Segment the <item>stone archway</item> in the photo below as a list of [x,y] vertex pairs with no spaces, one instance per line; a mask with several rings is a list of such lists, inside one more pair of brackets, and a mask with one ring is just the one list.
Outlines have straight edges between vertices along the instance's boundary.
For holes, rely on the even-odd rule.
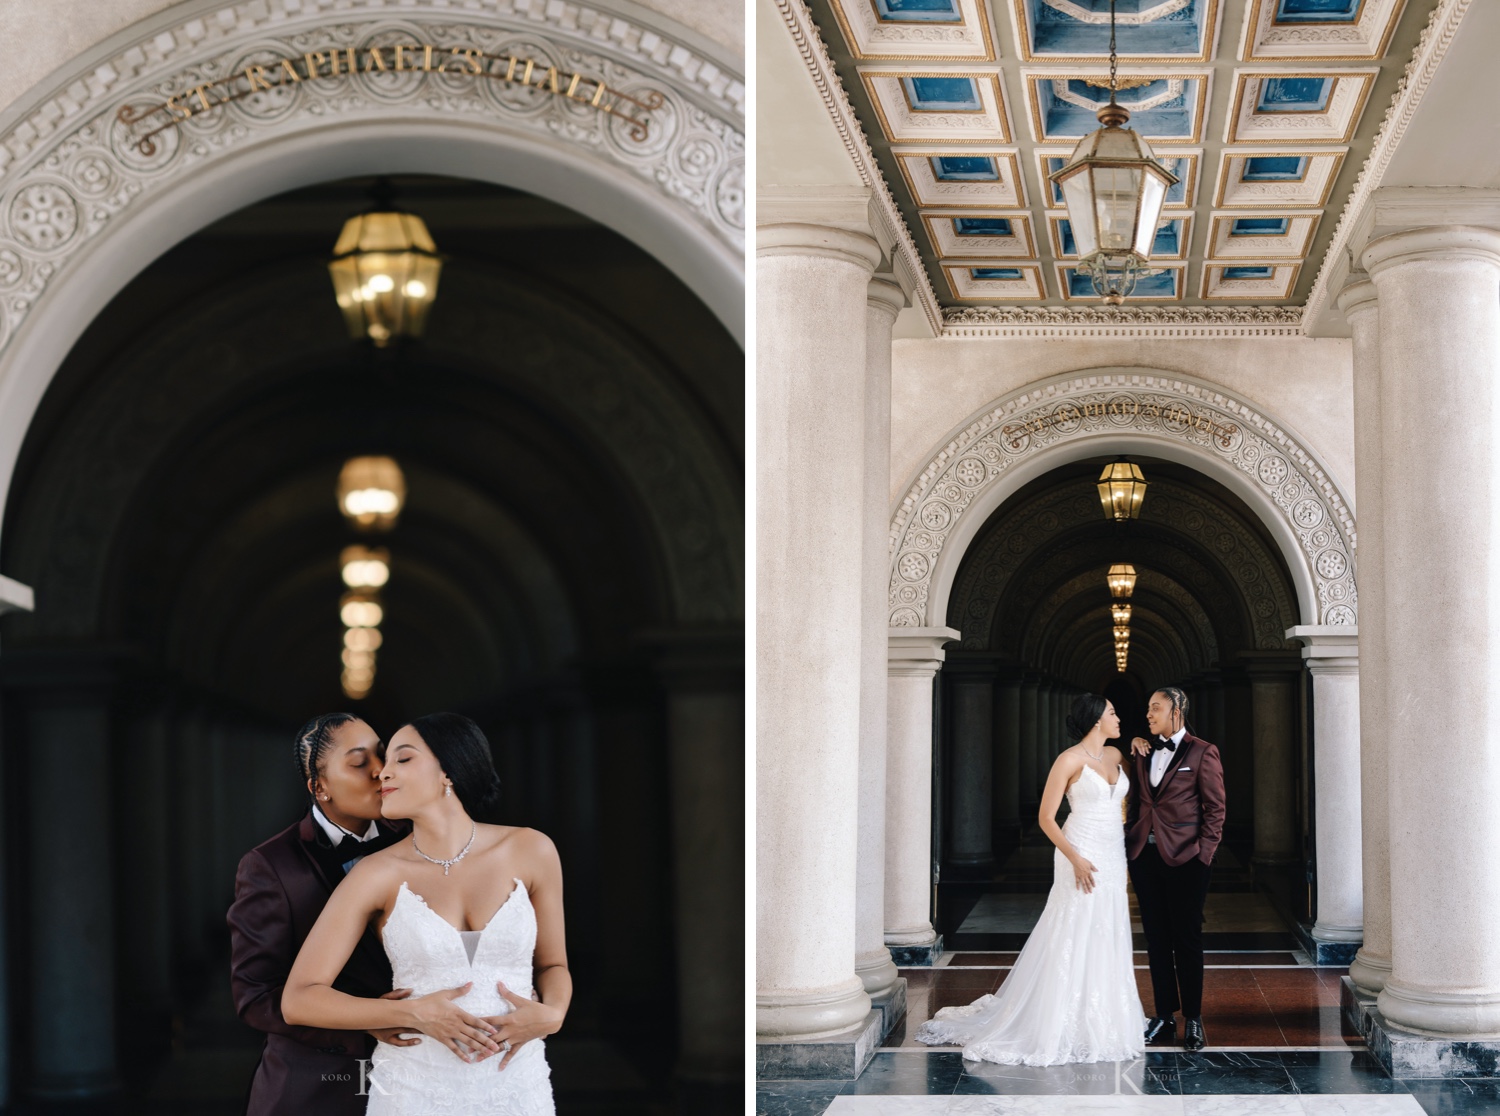
[[1135,452],[1173,460],[1199,470],[1228,487],[1256,513],[1279,546],[1296,587],[1302,623],[1352,627],[1358,621],[1354,571],[1355,525],[1347,501],[1316,457],[1294,433],[1245,400],[1212,385],[1184,377],[1123,368],[1106,368],[1067,374],[1008,395],[970,420],[929,458],[894,513],[891,526],[890,627],[922,627],[943,622],[962,558],[990,513],[1027,482],[1068,461],[1102,454]]
[[[696,35],[630,4],[485,2],[445,8],[418,0],[351,0],[338,6],[212,1],[182,5],[134,27],[59,70],[33,99],[10,112],[0,147],[0,492],[6,491],[27,426],[56,368],[99,309],[153,258],[203,225],[261,198],[320,180],[371,173],[444,173],[516,187],[562,202],[629,236],[682,278],[738,337],[742,333],[744,86],[731,65]],[[536,79],[531,86],[451,72],[371,73],[303,79],[196,113],[141,144],[142,128],[121,123],[120,109],[200,96],[212,102],[214,84],[260,60],[391,46],[402,41],[526,57],[564,76],[573,72],[653,104],[648,131]]]

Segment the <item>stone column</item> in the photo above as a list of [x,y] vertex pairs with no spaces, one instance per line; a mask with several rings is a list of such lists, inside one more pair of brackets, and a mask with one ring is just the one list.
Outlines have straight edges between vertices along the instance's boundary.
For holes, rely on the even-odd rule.
[[959,631],[949,628],[891,628],[888,634],[888,714],[886,804],[885,941],[902,964],[930,960],[938,939],[930,918],[934,882],[931,843],[932,813],[933,679],[945,660],[944,644],[960,639]]
[[950,771],[945,781],[951,793],[949,836],[950,844],[945,861],[964,870],[989,871],[995,866],[992,846],[993,760],[993,665],[988,658],[977,660],[952,658],[945,669],[951,702],[951,726]]
[[[1392,972],[1377,1000],[1380,1011],[1394,1027],[1440,1035],[1500,1035],[1500,955],[1493,940],[1500,921],[1500,765],[1489,724],[1500,701],[1500,555],[1500,487],[1495,484],[1495,462],[1500,459],[1500,230],[1454,225],[1406,230],[1371,241],[1361,258],[1377,289],[1381,414],[1384,598],[1388,741],[1433,742],[1410,769],[1388,779],[1392,932]],[[1439,761],[1440,771],[1420,770]]]
[[1019,732],[1020,750],[1020,800],[1023,813],[1022,822],[1023,831],[1036,820],[1025,813],[1028,807],[1034,807],[1038,800],[1036,785],[1037,780],[1039,745],[1039,681],[1033,676],[1028,676],[1021,682],[1020,693]]
[[1254,800],[1254,860],[1265,865],[1286,865],[1301,859],[1296,833],[1295,768],[1296,751],[1295,720],[1297,674],[1281,655],[1254,658],[1245,664],[1251,680]]
[[[830,1035],[864,1022],[870,1011],[870,999],[854,969],[863,611],[866,334],[868,284],[881,252],[871,236],[848,227],[787,221],[763,224],[757,230],[757,758],[757,1030],[760,1035],[789,1038]],[[819,215],[852,227],[865,212],[852,198],[828,204]]]
[[26,905],[32,944],[26,976],[30,984],[31,1093],[44,1098],[87,1098],[111,1093],[119,1088],[115,1044],[115,941],[113,875],[113,771],[110,735],[112,673],[106,666],[38,658],[27,702],[29,900]]
[[864,459],[863,552],[864,611],[862,633],[858,845],[855,971],[873,1000],[888,999],[900,977],[885,941],[885,867],[888,683],[887,667],[888,589],[891,568],[889,536],[890,408],[891,331],[905,298],[898,283],[879,275],[869,283],[866,311],[866,375]]
[[1021,684],[1019,678],[1005,678],[997,681],[995,695],[996,707],[994,761],[994,800],[995,826],[1009,841],[1019,836],[1021,826],[1020,807],[1020,706]]
[[1312,744],[1314,831],[1317,888],[1315,924],[1311,932],[1314,939],[1336,945],[1362,941],[1363,919],[1360,767],[1360,689],[1357,629],[1348,626],[1299,626],[1287,630],[1286,638],[1300,641],[1313,684],[1313,740]]
[[744,768],[744,635],[741,630],[686,629],[650,635],[646,641],[654,648],[656,672],[666,691],[672,833],[673,903],[679,1027],[677,1076],[680,1089],[722,1089],[743,1074],[744,895],[736,869],[744,860],[743,772]]
[[1378,302],[1375,284],[1359,272],[1338,298],[1353,333],[1353,393],[1358,527],[1357,582],[1359,601],[1359,624],[1364,644],[1359,691],[1363,917],[1361,945],[1348,971],[1358,988],[1374,995],[1382,989],[1391,972],[1391,900],[1388,780],[1388,715],[1385,706],[1388,685],[1385,618],[1384,513],[1382,494],[1382,463],[1385,453],[1382,437]]

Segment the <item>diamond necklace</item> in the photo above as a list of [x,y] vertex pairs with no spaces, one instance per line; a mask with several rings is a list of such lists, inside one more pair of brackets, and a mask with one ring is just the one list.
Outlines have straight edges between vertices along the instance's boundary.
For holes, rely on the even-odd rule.
[[430,856],[424,852],[417,846],[414,832],[412,838],[414,851],[425,860],[443,867],[445,876],[449,874],[451,866],[462,860],[473,845],[477,831],[475,823],[471,819],[471,835],[468,842],[457,855],[449,859],[441,859]]

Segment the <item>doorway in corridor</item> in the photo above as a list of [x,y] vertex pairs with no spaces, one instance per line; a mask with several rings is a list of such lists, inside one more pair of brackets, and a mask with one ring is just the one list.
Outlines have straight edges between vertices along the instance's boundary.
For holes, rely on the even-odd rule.
[[[1089,691],[1107,696],[1122,717],[1122,746],[1147,733],[1144,710],[1154,688],[1175,684],[1190,695],[1188,722],[1193,732],[1220,746],[1225,772],[1228,815],[1207,912],[1206,943],[1216,949],[1293,949],[1295,924],[1310,922],[1313,873],[1308,689],[1298,649],[1284,635],[1298,620],[1296,589],[1278,545],[1255,513],[1223,484],[1181,463],[1132,455],[1149,482],[1139,518],[1122,524],[1105,518],[1095,485],[1110,456],[1086,457],[1054,469],[1016,491],[988,517],[961,558],[945,619],[963,638],[950,646],[938,680],[934,844],[938,879],[935,920],[949,950],[1019,949],[1041,911],[1053,878],[1053,848],[1037,826],[1038,804],[1052,761],[1070,743],[1063,722],[1075,696]],[[1130,603],[1128,659],[1121,670],[1115,655],[1112,604]],[[1106,579],[1112,565],[1132,565],[1137,578],[1127,603],[1113,595]]]

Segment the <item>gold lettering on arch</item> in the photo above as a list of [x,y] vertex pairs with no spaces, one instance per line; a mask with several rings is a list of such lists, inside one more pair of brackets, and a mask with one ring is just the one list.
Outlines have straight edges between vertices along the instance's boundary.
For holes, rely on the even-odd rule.
[[1021,422],[1002,427],[1001,434],[1015,451],[1022,448],[1026,436],[1091,419],[1099,419],[1116,416],[1133,420],[1144,419],[1165,433],[1183,435],[1196,431],[1208,434],[1224,448],[1230,448],[1240,429],[1235,423],[1222,423],[1205,414],[1197,414],[1182,404],[1172,403],[1165,407],[1155,403],[1119,399],[1108,401],[1089,401],[1081,405],[1067,404],[1059,406],[1053,413],[1026,419]]
[[602,114],[620,118],[633,142],[644,142],[649,136],[651,113],[665,105],[663,93],[653,90],[637,97],[607,86],[601,78],[557,67],[524,55],[486,53],[474,47],[443,47],[425,43],[402,43],[391,46],[332,48],[251,64],[227,77],[188,87],[150,105],[125,104],[117,111],[118,120],[130,130],[137,148],[147,156],[157,153],[156,136],[187,121],[254,94],[321,79],[343,79],[380,72],[437,73],[492,80],[588,106]]

